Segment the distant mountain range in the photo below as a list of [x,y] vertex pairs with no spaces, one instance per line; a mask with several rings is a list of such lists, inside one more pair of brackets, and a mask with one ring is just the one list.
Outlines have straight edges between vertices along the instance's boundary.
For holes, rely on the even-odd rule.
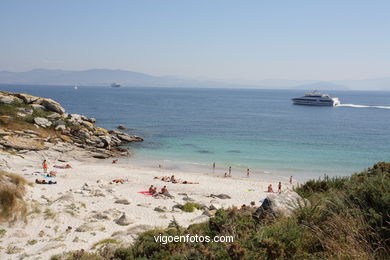
[[310,90],[314,89],[323,90],[390,90],[390,77],[386,78],[359,80],[322,81],[308,80],[282,80],[274,79],[254,81],[247,81],[235,80],[230,81],[208,80],[198,80],[169,76],[154,76],[143,73],[123,70],[95,69],[78,71],[62,70],[35,69],[24,72],[18,72],[0,71],[0,84],[26,84],[49,85],[75,85],[108,86],[114,82],[118,82],[124,86],[133,86],[172,87],[229,88],[268,88],[291,89],[301,89]]

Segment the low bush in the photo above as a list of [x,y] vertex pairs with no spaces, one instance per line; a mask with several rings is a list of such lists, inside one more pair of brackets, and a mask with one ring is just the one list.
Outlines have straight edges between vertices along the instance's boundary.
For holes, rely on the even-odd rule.
[[198,209],[202,209],[202,206],[197,203],[193,202],[187,202],[183,205],[182,209],[183,211],[188,212],[193,212]]
[[10,220],[12,218],[16,218],[20,216],[24,216],[27,211],[26,204],[23,199],[23,197],[25,194],[25,186],[28,182],[22,177],[16,174],[10,173],[4,171],[0,171],[0,221]]

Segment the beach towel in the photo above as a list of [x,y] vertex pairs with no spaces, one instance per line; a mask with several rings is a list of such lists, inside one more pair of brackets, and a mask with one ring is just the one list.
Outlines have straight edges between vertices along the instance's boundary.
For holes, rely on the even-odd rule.
[[57,176],[47,176],[46,174],[42,174],[40,175],[44,178],[54,178]]
[[154,194],[149,193],[149,191],[138,191],[140,192],[136,192],[138,193],[151,196]]

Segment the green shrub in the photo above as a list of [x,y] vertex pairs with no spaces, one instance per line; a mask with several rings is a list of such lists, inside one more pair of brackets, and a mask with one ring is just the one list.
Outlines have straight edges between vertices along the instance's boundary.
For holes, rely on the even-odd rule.
[[193,212],[197,209],[202,209],[202,206],[197,203],[193,202],[187,202],[183,205],[182,209],[183,211],[188,212]]

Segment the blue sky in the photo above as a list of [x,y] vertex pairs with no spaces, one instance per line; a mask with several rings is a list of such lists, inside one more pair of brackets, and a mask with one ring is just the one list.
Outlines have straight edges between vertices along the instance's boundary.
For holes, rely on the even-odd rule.
[[172,1],[168,0],[110,1],[69,0],[57,1],[53,0],[13,1],[1,0],[0,5],[0,70],[23,71],[35,68],[68,69],[78,70],[96,68],[124,69],[158,75],[172,75],[197,78],[258,80],[256,79],[305,79],[328,80],[373,78],[390,76],[390,1],[328,0],[309,1],[292,0],[254,1],[184,0]]

